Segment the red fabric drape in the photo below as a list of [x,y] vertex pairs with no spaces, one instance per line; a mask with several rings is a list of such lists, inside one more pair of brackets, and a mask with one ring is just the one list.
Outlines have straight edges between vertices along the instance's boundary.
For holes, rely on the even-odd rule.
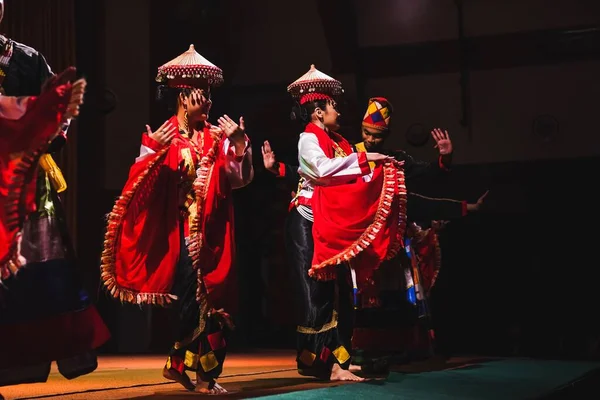
[[[350,261],[357,274],[357,282],[360,288],[370,280],[373,270],[377,268],[382,261],[391,257],[402,247],[402,237],[405,227],[405,219],[406,191],[404,185],[404,176],[400,167],[391,162],[376,167],[369,183],[359,179],[347,184],[331,186],[316,186],[312,201],[314,220],[313,229],[314,249],[312,267],[308,274],[318,279],[330,280],[335,278],[335,267],[341,262]],[[349,155],[352,151],[348,142],[336,133],[328,133],[313,124],[309,124],[304,131],[316,135],[320,145],[327,157],[331,158],[335,157],[334,141]]]
[[[5,263],[12,259],[16,244],[15,240],[23,219],[24,213],[33,209],[35,197],[35,174],[33,174],[37,154],[41,148],[56,132],[63,119],[63,115],[70,97],[70,84],[50,88],[42,95],[37,98],[30,98],[27,104],[27,110],[24,116],[17,120],[8,120],[0,117],[0,260],[0,268],[6,267]],[[0,272],[7,274],[5,270]]]
[[[138,162],[131,169],[129,178],[109,217],[102,260],[102,279],[112,295],[124,301],[135,303],[166,304],[174,298],[171,290],[180,253],[179,202],[180,165],[185,161],[182,157],[182,150],[194,154],[189,142],[177,134],[176,138],[166,147]],[[232,272],[235,247],[233,236],[233,208],[230,185],[223,167],[225,156],[220,148],[221,142],[214,142],[206,126],[204,156],[201,160],[194,158],[194,165],[200,165],[199,177],[194,181],[196,216],[195,223],[190,226],[190,239],[188,247],[195,268],[199,269],[212,307],[231,310],[234,306],[235,280]],[[173,117],[170,121],[174,126],[178,126],[177,118]]]
[[[75,0],[19,0],[4,2],[4,17],[0,26],[0,31],[6,36],[33,48],[42,53],[55,73],[62,71],[68,67],[76,64],[75,13]],[[67,222],[73,245],[77,245],[76,223],[77,163],[77,120],[74,120],[68,132],[68,144],[64,147],[56,161],[61,168],[68,185],[68,189],[63,195]]]

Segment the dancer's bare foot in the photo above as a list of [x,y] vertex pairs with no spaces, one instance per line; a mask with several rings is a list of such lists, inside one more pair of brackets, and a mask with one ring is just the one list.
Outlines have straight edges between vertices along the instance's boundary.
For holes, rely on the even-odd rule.
[[357,376],[348,370],[345,370],[340,367],[339,364],[334,364],[331,373],[330,377],[330,381],[365,381],[365,379]]
[[194,391],[196,387],[191,381],[188,375],[184,372],[181,374],[174,370],[163,367],[163,377],[167,379],[175,381],[182,385],[186,389],[190,391]]
[[229,392],[221,386],[214,380],[208,381],[210,382],[203,381],[197,377],[197,381],[195,391],[199,393],[206,394],[214,394],[218,395],[222,394],[226,394]]

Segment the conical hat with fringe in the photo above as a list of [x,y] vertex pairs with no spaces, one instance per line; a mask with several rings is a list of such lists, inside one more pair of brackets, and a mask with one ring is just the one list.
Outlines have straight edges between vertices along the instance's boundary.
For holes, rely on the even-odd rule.
[[156,81],[174,87],[195,87],[201,82],[207,82],[211,86],[220,86],[223,82],[223,73],[221,69],[196,52],[193,43],[187,51],[170,61],[159,67]]
[[288,86],[287,90],[294,98],[299,99],[301,104],[307,101],[325,98],[330,98],[342,94],[344,91],[341,82],[331,77],[320,71],[312,64],[309,71]]

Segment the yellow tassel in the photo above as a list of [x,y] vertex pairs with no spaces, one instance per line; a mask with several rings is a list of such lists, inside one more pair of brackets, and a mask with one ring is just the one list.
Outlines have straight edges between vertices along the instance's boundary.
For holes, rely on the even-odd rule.
[[65,180],[61,170],[55,162],[50,154],[43,154],[39,160],[39,164],[43,170],[47,173],[52,186],[59,194],[67,189],[67,184]]

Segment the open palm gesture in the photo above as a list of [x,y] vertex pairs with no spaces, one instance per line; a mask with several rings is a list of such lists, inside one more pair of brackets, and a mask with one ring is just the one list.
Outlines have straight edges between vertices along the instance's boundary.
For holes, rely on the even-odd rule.
[[440,155],[452,154],[453,148],[452,144],[447,130],[443,131],[438,128],[432,130],[431,134],[434,139],[436,143],[435,148],[438,148]]
[[276,162],[276,158],[275,153],[272,149],[270,145],[269,141],[265,141],[261,149],[262,150],[263,160],[264,165],[265,169],[270,170],[273,168]]
[[243,117],[240,117],[239,124],[232,120],[228,115],[223,115],[225,116],[219,118],[218,121],[219,126],[225,134],[227,138],[233,141],[238,141],[243,140],[245,131],[245,125]]

